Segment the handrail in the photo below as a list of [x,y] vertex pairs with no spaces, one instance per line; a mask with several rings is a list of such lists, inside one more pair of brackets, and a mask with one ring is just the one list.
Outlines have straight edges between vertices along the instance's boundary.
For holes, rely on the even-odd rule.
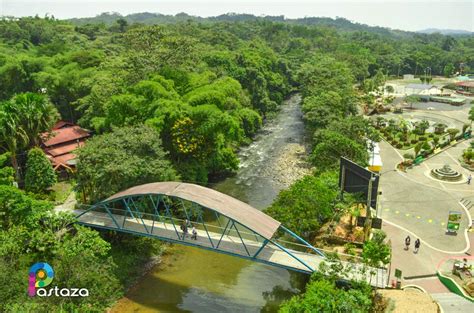
[[[322,251],[329,253],[335,253],[338,255],[343,256],[349,258],[354,258],[362,261],[362,257],[358,256],[351,255],[335,251],[333,251],[321,248],[316,248]],[[274,239],[274,241],[291,245],[299,247],[305,248],[311,252],[314,252],[307,246],[302,244],[281,239]],[[221,230],[225,230],[225,228],[214,224],[202,223],[194,221],[187,221],[197,226],[204,225],[209,228],[212,228]],[[164,216],[156,216],[155,214],[149,213],[143,212],[145,213],[139,212],[143,216],[158,217],[160,222],[164,222],[171,218]],[[243,231],[239,230],[240,234],[245,234],[253,237],[256,233],[251,233],[247,231]],[[126,210],[113,208],[107,208],[112,212],[116,211],[121,212],[127,212]],[[187,220],[180,218],[176,217],[172,217],[173,220],[181,222],[185,222]],[[229,232],[236,232],[233,230],[229,230]],[[248,237],[244,239],[249,240]],[[249,241],[254,241],[253,239]],[[316,254],[312,253],[310,254]]]
[[[324,252],[333,253],[350,258],[362,259],[362,257],[329,250],[321,248],[316,248]],[[273,239],[276,241],[291,245],[301,247],[313,251],[306,245],[281,239]],[[192,221],[187,221],[198,226],[202,224],[206,225],[206,227],[223,230],[226,228],[217,225]],[[240,234],[245,234],[251,236],[255,236],[256,233],[251,233],[247,231],[243,230],[243,231],[239,230]],[[152,217],[157,217],[155,214],[143,212],[140,212],[140,214]],[[113,208],[107,208],[111,211],[127,212],[126,210]],[[162,216],[158,216],[159,220],[163,223],[163,220],[170,219],[169,217]],[[185,222],[186,220],[181,218],[175,217],[171,218],[176,221]],[[235,230],[230,230],[231,232],[234,231]]]

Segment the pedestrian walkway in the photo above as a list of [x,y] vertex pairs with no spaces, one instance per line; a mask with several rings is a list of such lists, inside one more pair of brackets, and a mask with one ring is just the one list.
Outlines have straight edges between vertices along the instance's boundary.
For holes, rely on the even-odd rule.
[[[404,250],[405,244],[404,240],[408,234],[399,228],[383,222],[383,228],[391,242],[392,250],[392,256],[390,280],[395,282],[395,269],[402,270],[402,286],[409,285],[415,285],[422,288],[434,298],[441,306],[444,312],[474,312],[474,304],[462,297],[450,292],[444,284],[440,281],[436,275],[438,266],[442,260],[454,256],[465,256],[465,254],[448,254],[437,251],[421,243],[420,249],[417,254],[413,254],[413,246],[415,238],[411,237],[411,243],[409,251]],[[472,246],[468,252],[472,252]]]
[[[403,228],[421,238],[424,242],[441,251],[454,252],[464,252],[468,246],[465,231],[469,225],[469,217],[459,202],[465,196],[474,195],[474,186],[471,193],[463,191],[456,193],[442,188],[439,183],[426,177],[423,171],[428,170],[422,165],[418,166],[422,171],[417,174],[414,170],[404,173],[395,170],[397,164],[403,159],[396,150],[386,142],[380,142],[381,154],[384,165],[380,181],[380,189],[383,193],[379,198],[379,217]],[[448,215],[451,210],[462,212],[461,227],[455,236],[446,234],[446,226]]]
[[431,295],[441,306],[444,312],[445,313],[463,313],[474,312],[474,304],[466,299],[456,294],[452,293],[436,293]]
[[[274,244],[278,243],[278,239],[259,241],[258,237],[246,236],[243,232],[226,233],[226,229],[221,233],[216,231],[221,227],[205,223],[204,228],[199,230],[200,234],[195,241],[188,236],[176,229],[177,220],[157,221],[144,218],[133,218],[122,215],[80,210],[76,210],[75,214],[79,215],[78,222],[87,226],[129,232],[159,239],[190,245],[236,256],[243,256],[248,255],[247,259],[289,269],[310,273],[318,269],[325,258],[315,254],[289,249],[284,250]],[[369,267],[365,273],[362,264],[357,263],[341,262],[348,271],[345,278],[366,281],[374,287],[385,288],[387,284],[387,270]]]

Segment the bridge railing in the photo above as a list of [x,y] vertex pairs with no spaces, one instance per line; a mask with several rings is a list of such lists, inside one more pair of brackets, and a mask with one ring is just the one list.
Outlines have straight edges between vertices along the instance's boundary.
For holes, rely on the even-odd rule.
[[[219,247],[219,250],[242,256],[249,256],[260,253],[259,258],[264,258],[279,248],[271,243],[265,243],[266,239],[244,227],[240,226],[238,230],[220,226],[218,219],[212,222],[196,221],[187,221],[198,230],[199,241],[193,242],[193,244],[200,245],[209,248],[216,248],[212,242],[216,243],[219,236],[222,238],[226,236],[241,239],[242,245],[238,240],[234,240],[233,244],[227,243]],[[186,223],[187,219],[171,216],[158,215],[132,210],[127,210],[105,207],[96,210],[112,219],[113,217],[116,228],[127,228],[129,222],[133,222],[135,232],[138,225],[148,225],[148,229],[151,223],[157,227],[162,227],[168,230],[168,238],[177,241],[190,241],[189,236],[185,239],[179,225]],[[306,253],[317,254],[314,247],[281,238],[272,238],[272,242],[285,247],[290,251],[297,251]],[[340,260],[346,262],[346,267],[352,267],[356,270],[360,271],[367,270],[362,268],[357,263],[361,263],[362,257],[341,253],[337,253]],[[373,274],[369,273],[366,275],[371,275],[368,280],[373,280],[377,282],[387,280],[383,277],[378,277],[382,274],[376,270]],[[322,251],[326,253],[334,253],[334,251],[318,248],[317,251]],[[142,234],[150,230],[138,227]],[[155,234],[152,229],[151,235],[160,236]],[[208,237],[209,241],[203,240]],[[192,231],[188,228],[188,232]],[[213,237],[212,241],[209,237]]]
[[[132,211],[133,217],[128,210],[112,208],[107,209],[113,214],[123,216],[127,216],[127,218],[134,218],[153,221],[156,223],[160,223],[167,227],[170,227],[165,223],[174,224],[177,229],[181,231],[180,226],[187,223],[188,231],[192,231],[190,228],[194,226],[197,230],[206,232],[206,227],[208,232],[222,234],[225,229],[226,233],[226,236],[242,237],[244,239],[250,241],[254,241],[258,243],[262,243],[263,239],[261,236],[236,222],[235,228],[226,227],[222,227],[220,221],[208,222],[210,221],[205,222],[172,216],[166,215],[159,215],[143,212]],[[104,208],[103,213],[107,212]]]

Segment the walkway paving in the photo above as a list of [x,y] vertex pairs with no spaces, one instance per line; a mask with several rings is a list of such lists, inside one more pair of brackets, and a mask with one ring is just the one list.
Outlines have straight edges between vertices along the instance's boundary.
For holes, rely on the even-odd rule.
[[[199,234],[196,241],[187,236],[183,239],[182,232],[175,227],[170,221],[156,222],[150,219],[132,218],[126,218],[122,215],[112,214],[113,220],[107,213],[97,212],[87,212],[79,217],[79,222],[85,225],[93,227],[95,226],[120,230],[120,228],[138,233],[159,237],[189,244],[221,252],[252,258],[265,263],[305,272],[311,273],[319,267],[324,258],[318,255],[287,249],[288,253],[270,242],[261,250],[264,239],[253,233],[244,233],[241,229],[238,235],[236,230],[223,236],[222,232],[208,231],[209,237],[208,237],[204,228],[198,230]],[[381,288],[385,288],[387,281],[386,270],[369,268],[366,274],[362,274],[362,264],[343,262],[344,267],[350,270],[348,271],[347,278],[367,281],[372,285]],[[207,228],[218,228],[214,225],[206,225]],[[74,212],[79,215],[85,211],[80,210]],[[372,276],[369,272],[373,272]]]
[[474,312],[474,303],[471,302],[453,293],[438,293],[430,295],[442,306],[444,313],[463,313]]
[[[402,285],[418,285],[427,291],[442,307],[444,312],[474,312],[474,304],[463,298],[450,292],[439,280],[436,275],[437,269],[441,262],[452,256],[463,256],[474,253],[474,248],[469,244],[474,238],[474,232],[465,233],[471,218],[470,209],[466,211],[460,203],[460,199],[471,199],[474,204],[474,185],[468,185],[464,179],[461,183],[450,183],[440,182],[429,177],[429,172],[432,168],[441,167],[445,164],[450,164],[452,168],[463,173],[466,179],[469,172],[460,166],[457,160],[465,148],[469,146],[469,142],[461,142],[457,146],[452,147],[404,173],[394,170],[396,166],[402,159],[401,153],[385,142],[380,142],[381,154],[384,165],[381,177],[380,186],[383,193],[380,198],[379,214],[383,219],[383,229],[391,241],[392,249],[392,259],[390,281],[395,280],[394,274],[396,269],[400,269],[402,273]],[[460,211],[462,215],[462,225],[456,236],[445,234],[448,214],[450,210]],[[418,254],[413,253],[413,243],[416,238],[420,238],[422,242]],[[408,234],[412,238],[412,244],[409,251],[404,250],[404,239]]]
[[[409,285],[415,285],[421,287],[435,299],[442,307],[445,312],[474,312],[474,304],[463,298],[450,292],[435,275],[439,264],[445,259],[453,256],[453,254],[447,254],[432,249],[422,244],[418,254],[413,253],[413,245],[409,251],[404,250],[404,239],[408,233],[395,226],[383,222],[383,229],[387,234],[391,241],[392,247],[392,260],[390,277],[390,281],[396,280],[395,275],[395,269],[400,269],[402,272],[402,286]],[[473,247],[466,253],[472,253]],[[465,256],[465,254],[458,254],[454,256]]]
[[[468,228],[470,218],[459,202],[463,197],[474,197],[474,185],[450,185],[433,180],[425,175],[431,164],[441,164],[448,154],[455,153],[450,148],[446,153],[434,159],[429,163],[418,166],[413,170],[408,170],[406,174],[395,170],[397,164],[403,159],[395,149],[386,142],[380,142],[382,160],[384,164],[380,182],[382,193],[379,199],[379,214],[384,220],[402,227],[416,236],[421,238],[422,242],[438,250],[455,253],[465,251],[468,246],[464,230]],[[446,225],[448,214],[451,210],[460,211],[462,215],[461,227],[456,236],[446,234]]]
[[66,211],[71,212],[75,209],[75,206],[77,202],[76,198],[76,194],[73,190],[68,196],[63,204],[56,206],[55,206],[54,210],[58,212],[62,211]]

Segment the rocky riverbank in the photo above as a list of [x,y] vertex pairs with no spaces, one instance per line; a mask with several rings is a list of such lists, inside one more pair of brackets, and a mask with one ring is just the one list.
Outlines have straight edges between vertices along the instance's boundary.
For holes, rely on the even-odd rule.
[[297,180],[303,177],[303,176],[311,174],[313,168],[308,161],[309,151],[303,144],[297,143],[289,143],[282,149],[280,154],[275,163],[272,174],[273,178],[283,186],[288,187]]

